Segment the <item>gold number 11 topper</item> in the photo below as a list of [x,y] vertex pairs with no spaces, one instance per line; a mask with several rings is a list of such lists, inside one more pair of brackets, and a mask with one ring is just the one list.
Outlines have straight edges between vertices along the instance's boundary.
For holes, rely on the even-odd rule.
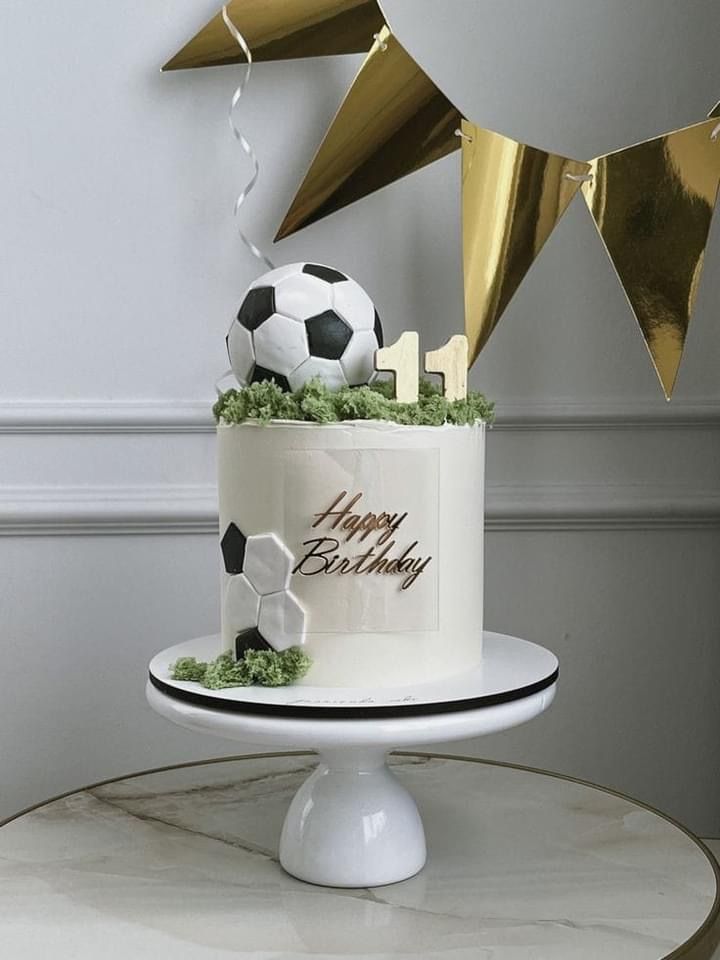
[[[393,344],[375,351],[375,369],[382,372],[392,372],[394,376],[395,399],[402,403],[414,403],[418,401],[419,393],[419,334],[414,331],[406,331]],[[442,376],[444,397],[449,401],[465,399],[467,395],[468,341],[464,335],[455,335],[441,348],[425,353],[424,362],[424,370],[428,373],[436,373]]]

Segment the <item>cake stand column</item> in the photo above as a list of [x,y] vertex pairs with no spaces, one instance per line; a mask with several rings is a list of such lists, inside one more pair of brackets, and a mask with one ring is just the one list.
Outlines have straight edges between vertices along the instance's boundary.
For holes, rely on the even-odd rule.
[[386,748],[367,746],[336,749],[321,749],[319,766],[298,790],[287,813],[280,840],[280,863],[287,872],[304,881],[334,887],[357,887],[390,884],[409,878],[421,870],[426,860],[426,847],[423,825],[413,797],[399,782],[386,764]]

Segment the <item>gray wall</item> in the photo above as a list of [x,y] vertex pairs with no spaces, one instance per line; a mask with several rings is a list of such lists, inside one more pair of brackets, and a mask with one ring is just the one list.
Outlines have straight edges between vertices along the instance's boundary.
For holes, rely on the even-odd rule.
[[[0,591],[3,668],[0,672],[0,816],[55,792],[133,769],[235,751],[235,746],[187,734],[155,717],[143,703],[144,669],[155,649],[218,628],[212,431],[208,413],[214,379],[224,368],[223,339],[232,311],[257,269],[235,236],[230,207],[248,169],[226,129],[226,107],[238,75],[232,68],[161,76],[156,68],[217,9],[218,0],[128,0],[120,7],[78,0],[42,7],[9,0],[0,11],[1,151],[0,202],[5,243],[0,248],[3,335],[0,366]],[[526,727],[454,749],[556,769],[622,788],[683,818],[703,834],[720,834],[720,766],[718,762],[719,478],[720,237],[713,227],[701,292],[675,397],[667,406],[587,213],[579,199],[572,205],[475,368],[472,379],[498,401],[499,421],[489,438],[487,626],[545,643],[562,656],[562,689],[550,714]],[[720,91],[716,42],[720,13],[711,2],[559,3],[386,0],[399,36],[473,120],[519,139],[582,158],[700,119]],[[391,336],[414,326],[432,346],[463,326],[457,155],[286,241],[272,252],[277,262],[316,258],[349,270],[373,294]],[[241,117],[262,161],[262,183],[247,205],[246,228],[267,245],[359,61],[352,59],[258,66]]]

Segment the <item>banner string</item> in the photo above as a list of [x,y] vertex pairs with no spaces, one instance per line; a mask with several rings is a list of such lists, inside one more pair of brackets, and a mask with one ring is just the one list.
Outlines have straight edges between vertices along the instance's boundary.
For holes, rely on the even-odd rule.
[[[222,17],[226,27],[233,38],[239,45],[246,59],[244,73],[232,97],[228,115],[228,123],[233,136],[253,165],[253,173],[250,179],[236,198],[234,206],[234,217],[238,219],[240,208],[256,184],[259,177],[260,167],[255,151],[235,122],[235,112],[247,86],[251,75],[253,60],[251,51],[244,37],[232,21],[228,13],[227,4],[222,9]],[[250,252],[270,269],[274,269],[274,264],[250,239],[238,224],[238,232],[241,239]]]

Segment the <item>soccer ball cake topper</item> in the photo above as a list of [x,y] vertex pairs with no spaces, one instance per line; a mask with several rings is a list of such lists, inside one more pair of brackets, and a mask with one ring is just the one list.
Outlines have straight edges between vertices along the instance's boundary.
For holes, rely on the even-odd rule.
[[297,390],[312,377],[318,377],[331,389],[366,384],[373,378],[375,351],[383,347],[382,324],[373,303],[358,283],[334,268],[312,263],[295,263],[275,269],[255,280],[247,291],[227,337],[227,347],[233,373],[241,385],[272,379],[285,390]]

